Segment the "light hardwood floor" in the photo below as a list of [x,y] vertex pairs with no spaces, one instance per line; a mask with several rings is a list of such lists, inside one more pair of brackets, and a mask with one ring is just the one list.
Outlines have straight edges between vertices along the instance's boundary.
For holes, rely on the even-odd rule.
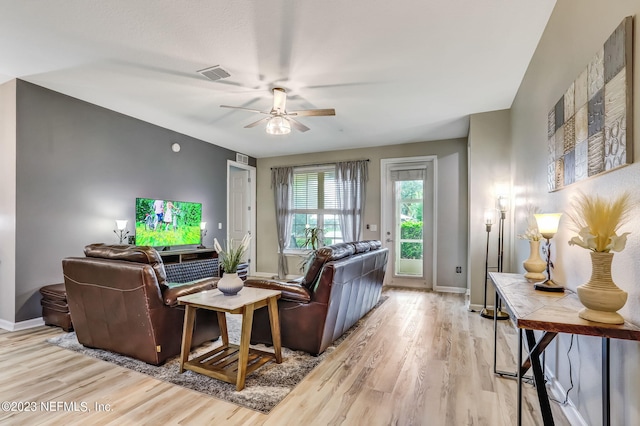
[[[515,425],[516,381],[494,377],[492,372],[493,334],[492,322],[466,310],[463,296],[406,290],[392,289],[385,292],[389,299],[369,315],[364,323],[294,389],[270,414],[266,415],[151,378],[142,374],[50,345],[45,340],[62,332],[57,327],[43,327],[12,333],[0,331],[0,401],[38,402],[38,411],[21,413],[0,411],[0,424],[53,425],[91,424],[96,425],[176,424],[189,425],[464,425]],[[508,322],[500,322],[499,368],[515,370],[516,332]],[[524,425],[542,425],[535,390],[525,384]],[[45,411],[39,408],[42,401],[76,402],[80,411],[85,402],[89,412]],[[557,425],[569,425],[556,404],[551,403]],[[95,404],[110,405],[110,411],[97,411]]]

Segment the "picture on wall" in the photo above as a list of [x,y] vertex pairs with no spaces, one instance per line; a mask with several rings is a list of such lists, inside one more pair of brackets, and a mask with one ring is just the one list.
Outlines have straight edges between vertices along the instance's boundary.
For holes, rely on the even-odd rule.
[[633,116],[632,109],[632,49],[633,17],[626,17],[595,55],[591,61],[550,111],[548,115],[548,190],[552,192],[587,178],[601,174],[632,163],[633,130],[632,125]]

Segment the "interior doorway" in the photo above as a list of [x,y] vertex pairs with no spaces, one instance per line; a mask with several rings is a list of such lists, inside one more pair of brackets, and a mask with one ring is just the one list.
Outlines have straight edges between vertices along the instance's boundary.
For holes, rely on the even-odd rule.
[[248,232],[252,237],[249,248],[247,251],[247,260],[249,264],[249,275],[255,272],[255,258],[256,254],[255,245],[256,211],[255,205],[256,199],[255,179],[256,171],[255,167],[229,160],[227,162],[227,239],[237,244],[241,242],[243,238]]
[[385,281],[385,285],[426,289],[433,289],[436,275],[436,195],[437,157],[433,156],[381,159],[381,237],[383,246],[388,248],[390,256]]

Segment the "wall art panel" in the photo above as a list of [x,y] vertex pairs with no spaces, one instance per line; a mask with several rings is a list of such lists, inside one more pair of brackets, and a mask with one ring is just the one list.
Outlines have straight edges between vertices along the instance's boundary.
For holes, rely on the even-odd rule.
[[599,49],[581,74],[574,80],[566,91],[549,111],[547,123],[548,166],[547,171],[548,191],[555,191],[579,181],[630,164],[633,160],[632,122],[633,36],[633,17],[626,17]]

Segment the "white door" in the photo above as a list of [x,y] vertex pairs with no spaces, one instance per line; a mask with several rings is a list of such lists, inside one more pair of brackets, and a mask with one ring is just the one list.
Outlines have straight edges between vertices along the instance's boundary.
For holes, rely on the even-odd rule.
[[382,212],[382,244],[389,249],[390,254],[385,281],[386,285],[427,289],[434,288],[435,266],[435,194],[435,179],[436,157],[412,157],[411,158],[385,159],[381,160],[382,180],[381,188]]
[[[228,163],[228,210],[227,214],[228,234],[228,238],[235,245],[239,244],[245,235],[249,234],[254,238],[255,218],[255,168],[238,163],[230,161]],[[255,242],[252,237],[250,248],[247,250],[246,259],[250,265],[250,273],[253,272],[255,252]]]

